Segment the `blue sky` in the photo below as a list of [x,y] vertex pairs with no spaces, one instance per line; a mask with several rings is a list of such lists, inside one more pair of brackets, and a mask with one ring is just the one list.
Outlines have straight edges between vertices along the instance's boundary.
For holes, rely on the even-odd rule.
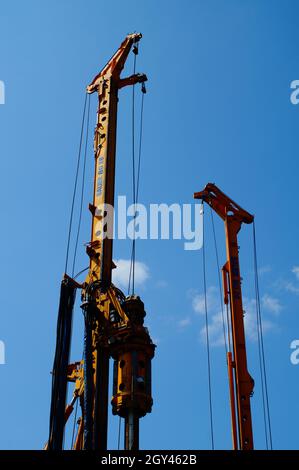
[[[1,449],[40,449],[47,438],[50,397],[50,373],[53,358],[59,287],[64,265],[66,235],[85,87],[117,48],[127,33],[138,30],[143,33],[137,70],[148,74],[144,124],[144,144],[140,196],[142,203],[192,203],[193,192],[201,190],[208,181],[214,182],[256,217],[261,294],[263,310],[273,442],[275,449],[298,449],[297,422],[299,418],[298,389],[299,367],[290,363],[290,342],[299,338],[298,323],[299,263],[297,243],[299,232],[297,213],[299,108],[290,103],[290,82],[299,78],[297,20],[299,7],[296,1],[257,0],[145,1],[84,2],[78,0],[12,1],[1,4],[0,31],[0,79],[5,83],[6,103],[0,106],[1,196],[1,298],[0,338],[6,345],[6,365],[0,365]],[[205,449],[210,447],[205,344],[202,340],[203,317],[201,313],[202,275],[202,253],[183,250],[183,241],[139,241],[136,259],[145,266],[147,275],[140,279],[139,292],[147,306],[147,323],[158,346],[153,366],[154,412],[141,421],[141,447],[147,449]],[[226,368],[224,350],[218,339],[217,276],[210,225],[207,217],[207,275],[210,304],[209,313],[214,339],[211,354],[215,445],[218,449],[231,447]],[[116,190],[118,194],[131,194],[131,160],[129,119],[131,111],[131,90],[121,90],[119,109]],[[255,448],[265,448],[256,342],[252,320],[247,320],[249,369],[257,383],[252,401]],[[240,236],[243,290],[248,319],[252,318],[254,289],[251,227],[245,226]],[[82,348],[82,314],[77,306],[72,359],[80,359]],[[77,268],[89,264],[82,244],[89,239],[90,214],[85,209]],[[129,259],[131,245],[126,241],[115,242],[114,259]],[[224,233],[221,221],[215,219],[220,259],[224,261]],[[90,142],[85,208],[90,199],[93,155]],[[109,447],[117,446],[117,419],[110,417]],[[92,96],[91,130],[95,121],[95,96]],[[133,64],[130,56],[127,73],[131,73]]]

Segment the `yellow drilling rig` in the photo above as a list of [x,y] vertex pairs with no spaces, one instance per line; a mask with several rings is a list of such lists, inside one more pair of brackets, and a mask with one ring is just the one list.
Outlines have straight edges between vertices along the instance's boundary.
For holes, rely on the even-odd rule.
[[[136,450],[139,446],[139,419],[152,410],[151,383],[151,361],[154,355],[155,347],[144,324],[145,311],[143,301],[135,294],[127,296],[112,283],[112,270],[115,266],[112,257],[112,249],[113,217],[107,218],[109,208],[114,206],[116,136],[118,93],[121,88],[139,83],[143,84],[148,78],[143,74],[135,74],[126,78],[120,77],[130,50],[137,54],[141,34],[134,33],[127,36],[117,51],[101,71],[87,87],[87,94],[97,93],[98,99],[97,119],[94,138],[94,155],[95,159],[93,201],[89,206],[92,218],[91,239],[86,250],[90,260],[88,273],[85,281],[81,285],[65,273],[62,281],[57,328],[57,339],[53,371],[49,438],[46,449],[62,450],[66,422],[74,408],[75,401],[79,400],[81,409],[78,429],[73,448],[77,450],[107,450],[109,362],[110,358],[114,360],[112,409],[113,413],[125,419],[125,450]],[[69,365],[71,335],[72,313],[77,289],[81,289],[82,307],[85,323],[83,360]],[[73,400],[66,407],[67,389],[67,382],[74,382]]]

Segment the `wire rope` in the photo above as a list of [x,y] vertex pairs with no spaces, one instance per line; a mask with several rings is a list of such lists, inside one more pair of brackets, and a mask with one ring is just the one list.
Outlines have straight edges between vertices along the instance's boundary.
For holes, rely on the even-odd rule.
[[67,272],[69,255],[71,235],[75,203],[77,188],[81,158],[81,155],[83,139],[84,127],[86,110],[87,100],[87,94],[85,94],[85,97],[83,111],[80,136],[78,153],[74,185],[72,199],[70,215],[68,230],[67,243],[66,251],[65,266],[65,273]]
[[[273,447],[272,438],[272,432],[270,412],[268,389],[267,376],[265,355],[264,346],[263,331],[261,309],[260,296],[258,274],[257,250],[255,222],[253,220],[253,239],[254,261],[254,268],[255,286],[256,300],[257,322],[257,328],[259,348],[259,357],[261,377],[262,387],[263,402],[264,414],[264,418],[266,441],[267,449],[269,446],[271,451]],[[268,442],[268,437],[269,435],[269,445]]]
[[220,298],[221,312],[222,322],[223,332],[224,342],[226,354],[226,356],[228,352],[228,348],[226,336],[226,332],[225,321],[223,303],[223,292],[220,275],[220,269],[219,256],[217,243],[216,236],[214,220],[212,209],[210,206],[210,213],[211,217],[212,227],[214,242],[215,254],[217,267],[218,281],[219,292]]
[[83,164],[82,179],[81,191],[80,202],[79,217],[77,230],[75,246],[73,259],[72,270],[72,278],[74,275],[75,271],[75,267],[77,254],[78,244],[80,233],[82,218],[83,203],[84,199],[85,179],[86,167],[87,153],[89,133],[90,106],[90,95],[88,95],[87,117],[86,122],[86,131],[85,144]]
[[[209,407],[210,421],[210,429],[211,445],[213,451],[214,449],[214,440],[213,417],[212,396],[211,375],[211,371],[210,348],[209,332],[208,315],[207,294],[206,271],[205,246],[205,237],[204,222],[203,223],[203,243],[202,247],[203,253],[202,259],[203,261],[202,265],[203,272],[204,294],[205,323],[206,336],[207,356],[208,380]],[[202,220],[204,221],[204,216]],[[204,203],[202,206],[204,207]],[[204,210],[203,213],[204,215]]]

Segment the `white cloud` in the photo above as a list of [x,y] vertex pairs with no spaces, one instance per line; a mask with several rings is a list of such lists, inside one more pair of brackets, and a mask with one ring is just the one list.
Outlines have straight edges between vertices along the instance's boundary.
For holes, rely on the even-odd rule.
[[[219,308],[219,304],[220,300],[217,296],[217,291],[216,287],[212,286],[208,288],[206,296],[207,303],[207,307],[208,311],[213,311],[216,309],[214,308]],[[193,310],[197,313],[204,315],[205,313],[205,298],[204,294],[202,294],[194,293],[193,295],[192,304]]]
[[261,275],[265,274],[271,271],[271,267],[268,265],[264,266],[263,266],[258,269],[258,274]]
[[190,325],[191,324],[191,320],[190,317],[187,317],[183,319],[178,322],[178,326],[181,328],[184,328]]
[[282,306],[279,300],[279,299],[269,296],[271,295],[265,294],[262,298],[262,304],[263,308],[268,311],[277,315],[279,314],[283,307]]
[[[220,299],[218,289],[214,286],[210,286],[207,290],[207,308],[209,319],[209,338],[211,346],[220,346],[224,344],[222,313],[220,310]],[[193,293],[192,306],[196,314],[205,315],[205,298],[204,294]],[[206,328],[204,325],[200,330],[200,338],[204,343],[206,340]]]
[[[120,259],[115,261],[116,268],[112,272],[112,279],[114,284],[122,288],[127,288],[128,286],[130,270],[131,262],[132,261],[124,259]],[[139,261],[135,261],[135,286],[140,286],[144,284],[150,276],[150,272],[148,267],[146,264]]]
[[285,282],[285,289],[290,292],[295,294],[299,294],[299,286],[296,286],[295,284],[291,282],[287,282],[286,284]]
[[[245,332],[249,339],[255,341],[257,340],[257,322],[256,303],[255,299],[250,299],[244,298],[244,309],[245,313],[244,318],[244,324]],[[274,322],[265,318],[262,318],[262,329],[264,333],[275,328]]]
[[292,273],[294,273],[296,277],[297,280],[299,280],[299,266],[294,266],[292,269]]
[[[209,334],[209,339],[211,346],[222,346],[224,343],[223,326],[222,317],[222,313],[220,312],[213,315],[212,316],[209,322],[208,328]],[[206,328],[205,326],[201,328],[200,333],[200,338],[202,342],[206,342]]]
[[[292,281],[288,281],[286,283],[285,281],[281,281],[281,287],[285,289],[287,291],[297,295],[299,294],[299,284],[296,283]],[[294,266],[291,271],[295,275],[296,279],[296,281],[299,281],[299,266]]]
[[[222,346],[224,343],[223,324],[222,313],[219,307],[219,297],[217,294],[217,289],[212,286],[207,290],[207,298],[209,321],[209,337],[211,346]],[[256,302],[254,298],[249,299],[245,297],[243,298],[244,318],[244,326],[247,339],[254,341],[257,340]],[[267,294],[264,294],[262,301],[262,307],[267,311],[277,315],[281,312],[282,307],[278,299],[274,298]],[[205,313],[205,309],[204,294],[193,294],[193,298],[192,302],[193,310],[201,315]],[[275,323],[267,318],[262,318],[262,328],[264,333],[275,328]],[[206,329],[205,325],[200,328],[200,338],[204,343],[206,340]],[[226,315],[224,311],[225,325],[226,336],[227,334]]]

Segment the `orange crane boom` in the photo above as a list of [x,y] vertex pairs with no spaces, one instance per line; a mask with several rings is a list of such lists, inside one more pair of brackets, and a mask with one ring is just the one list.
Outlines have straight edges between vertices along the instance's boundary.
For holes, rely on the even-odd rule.
[[194,198],[203,200],[221,217],[225,225],[227,260],[222,269],[223,276],[224,298],[225,304],[230,305],[231,317],[231,331],[233,350],[228,352],[227,358],[229,382],[232,428],[233,445],[234,449],[247,450],[254,449],[253,440],[252,423],[250,399],[253,392],[254,382],[247,369],[247,358],[244,325],[244,314],[242,300],[241,280],[239,258],[239,249],[237,236],[243,223],[249,224],[253,222],[254,217],[242,208],[220,190],[216,185],[210,183],[206,185],[203,191],[195,193]]

